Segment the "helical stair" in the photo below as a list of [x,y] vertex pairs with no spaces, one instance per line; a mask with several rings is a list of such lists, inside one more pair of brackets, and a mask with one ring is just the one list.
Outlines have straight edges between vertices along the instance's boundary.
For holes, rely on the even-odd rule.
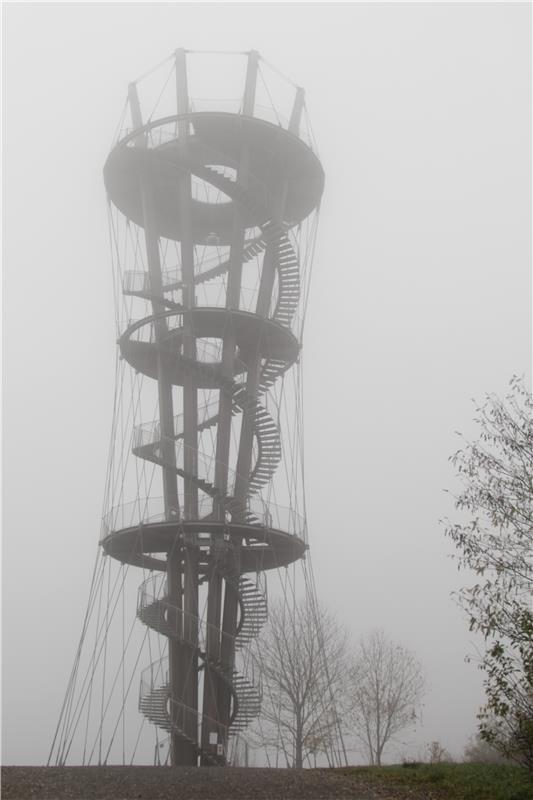
[[[219,660],[211,659],[205,644],[207,635],[205,622],[197,620],[200,633],[199,653],[204,666],[216,673],[227,685],[232,697],[232,708],[229,735],[234,736],[243,731],[260,712],[262,695],[261,688],[260,671],[248,649],[249,643],[257,636],[267,619],[267,608],[264,596],[252,580],[225,572],[225,579],[232,584],[238,594],[240,610],[240,616],[233,648],[244,654],[245,673],[234,670],[228,676]],[[166,579],[160,574],[146,580],[139,589],[137,615],[143,623],[164,636],[183,639],[183,629],[169,622],[170,605],[166,593]],[[173,729],[169,712],[170,688],[168,681],[168,659],[162,659],[146,669],[145,674],[150,674],[150,680],[142,679],[139,700],[139,709],[149,720],[169,732]],[[214,762],[219,760],[212,756]]]
[[[191,661],[224,700],[226,712],[213,715],[205,703],[201,711],[174,696],[168,660],[155,662],[143,672],[138,708],[148,720],[190,746],[193,757],[206,764],[225,764],[226,748],[214,747],[199,727],[216,733],[217,744],[240,732],[259,714],[261,703],[260,669],[248,650],[267,618],[266,599],[249,574],[288,565],[306,552],[302,526],[292,512],[285,516],[260,494],[271,483],[283,455],[279,425],[265,400],[269,390],[298,359],[300,344],[291,329],[300,299],[299,254],[291,231],[318,206],[323,186],[323,171],[314,153],[295,133],[254,117],[218,112],[190,112],[141,125],[120,140],[110,154],[104,172],[109,198],[125,217],[148,233],[150,219],[156,235],[179,243],[188,237],[195,243],[215,242],[230,252],[195,266],[194,286],[227,279],[235,266],[235,218],[246,232],[238,257],[241,266],[255,259],[274,274],[261,310],[243,311],[238,305],[200,306],[186,294],[186,281],[180,268],[124,272],[122,293],[151,303],[152,314],[128,324],[118,341],[121,355],[135,371],[161,383],[162,373],[170,386],[218,391],[218,400],[197,408],[196,435],[221,428],[223,398],[233,417],[249,421],[254,445],[246,475],[232,469],[227,451],[223,465],[226,481],[217,480],[218,453],[203,453],[196,448],[192,460],[183,414],[172,415],[170,429],[159,420],[136,426],[132,450],[134,457],[153,464],[198,495],[197,512],[192,514],[169,502],[157,519],[144,516],[127,524],[113,508],[102,541],[105,552],[124,562],[155,571],[140,587],[137,614],[144,624],[195,657]],[[228,628],[225,610],[213,624],[172,601],[168,581],[170,557],[178,547],[178,562],[185,575],[188,553],[194,551],[197,583],[223,587],[224,604],[234,597],[238,613]],[[177,185],[194,179],[223,194],[224,202],[210,203],[189,196],[186,220]],[[234,347],[229,374],[222,350],[229,333]],[[146,185],[150,185],[151,213],[146,210]]]

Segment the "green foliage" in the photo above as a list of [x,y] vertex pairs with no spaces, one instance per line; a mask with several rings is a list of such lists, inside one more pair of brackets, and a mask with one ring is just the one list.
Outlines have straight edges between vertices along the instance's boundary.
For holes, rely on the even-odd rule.
[[414,797],[437,797],[443,800],[533,800],[533,783],[527,771],[513,765],[491,764],[421,764],[415,769],[406,769],[401,766],[381,767],[360,767],[343,770],[343,774],[354,776],[364,774],[366,778],[380,783],[384,782],[419,791]]
[[464,761],[468,762],[490,764],[510,764],[509,759],[504,756],[498,749],[494,748],[491,744],[481,737],[479,730],[474,738],[472,736],[464,751]]
[[504,400],[489,395],[478,409],[477,421],[480,433],[477,441],[467,443],[450,458],[462,483],[462,492],[454,499],[461,521],[447,524],[445,532],[457,548],[459,566],[473,571],[479,579],[477,583],[462,590],[458,600],[469,615],[470,629],[482,633],[487,640],[487,650],[480,666],[484,670],[487,701],[479,716],[481,737],[506,756],[517,760],[533,769],[533,613],[531,608],[533,531],[533,400],[520,379],[512,378],[509,393]]
[[[481,738],[507,757],[524,763],[533,771],[533,649],[528,641],[521,641],[512,648],[496,640],[488,650],[482,662],[486,674],[485,687],[487,695],[487,704],[479,713]],[[533,632],[531,626],[531,614],[523,614],[524,622],[528,629],[530,643]]]

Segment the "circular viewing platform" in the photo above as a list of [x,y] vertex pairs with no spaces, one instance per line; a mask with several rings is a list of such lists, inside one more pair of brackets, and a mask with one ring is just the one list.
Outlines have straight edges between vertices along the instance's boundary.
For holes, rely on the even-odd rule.
[[[282,186],[286,184],[284,222],[289,228],[301,222],[319,205],[324,185],[324,172],[316,155],[304,141],[284,128],[255,117],[223,112],[197,112],[156,120],[130,133],[118,142],[109,155],[104,168],[104,180],[108,194],[115,206],[138,225],[144,226],[143,196],[139,179],[141,174],[147,178],[153,192],[154,214],[159,235],[172,240],[180,240],[183,233],[177,176],[189,172],[205,183],[216,187],[227,196],[226,202],[211,202],[193,198],[191,202],[189,231],[195,243],[205,243],[206,239],[215,235],[222,246],[231,242],[234,213],[233,205],[236,201],[248,227],[260,226],[270,216]],[[233,173],[238,167],[244,151],[246,153],[248,178],[246,187],[236,184]],[[188,126],[188,136],[178,139],[178,126]]]
[[[171,311],[148,317],[131,324],[119,339],[121,355],[136,371],[155,379],[157,374],[158,355],[162,356],[168,376],[173,385],[182,385],[186,375],[190,375],[193,367],[196,388],[218,388],[223,380],[221,354],[215,361],[212,357],[207,361],[197,360],[192,364],[182,356],[185,338],[184,323],[186,316],[190,325],[190,334],[197,339],[217,340],[221,342],[230,333],[234,336],[240,354],[234,365],[235,374],[246,372],[248,359],[258,356],[276,363],[280,375],[297,360],[300,348],[297,340],[290,330],[271,319],[263,318],[249,312],[213,307],[197,307],[188,311]],[[157,341],[156,326],[158,319],[169,326],[163,338]]]
[[100,543],[105,553],[122,562],[151,570],[167,570],[167,554],[178,544],[196,545],[199,552],[199,572],[207,575],[212,559],[216,553],[217,546],[228,541],[237,548],[241,574],[264,571],[287,566],[304,556],[307,546],[302,538],[277,528],[240,522],[217,521],[213,519],[189,520],[178,520],[146,521],[105,533]]

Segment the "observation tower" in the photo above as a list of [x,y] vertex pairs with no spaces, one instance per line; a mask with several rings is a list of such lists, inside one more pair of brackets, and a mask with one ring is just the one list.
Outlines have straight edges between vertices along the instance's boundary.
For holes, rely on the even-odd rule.
[[[190,52],[177,50],[171,63],[170,88],[175,108],[161,117],[144,107],[136,83],[129,86],[127,108],[131,124],[123,126],[103,171],[117,245],[120,226],[133,243],[120,265],[118,344],[122,369],[128,369],[137,389],[130,399],[133,424],[113,424],[112,456],[101,545],[105,554],[146,574],[138,594],[137,618],[163,638],[165,653],[143,668],[138,705],[145,718],[168,734],[172,765],[225,765],[229,741],[258,716],[261,704],[260,664],[249,648],[267,618],[265,574],[303,558],[307,546],[303,486],[299,475],[300,400],[298,380],[287,383],[300,358],[304,303],[311,258],[310,233],[323,192],[324,172],[304,126],[304,91],[286,81],[283,98],[291,97],[285,119],[265,112],[256,101],[263,61],[256,51],[237,55],[244,68],[239,100],[228,109],[192,100],[188,80]],[[150,408],[144,421],[137,416]]]

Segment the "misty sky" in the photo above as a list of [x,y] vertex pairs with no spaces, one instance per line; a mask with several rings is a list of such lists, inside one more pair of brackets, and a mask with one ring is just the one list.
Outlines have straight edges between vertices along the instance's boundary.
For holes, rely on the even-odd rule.
[[113,398],[115,331],[103,167],[125,99],[127,84],[180,47],[191,49],[256,50],[304,88],[326,178],[304,342],[306,480],[311,551],[319,596],[356,637],[378,627],[414,650],[424,665],[428,684],[422,723],[403,755],[420,756],[427,741],[438,740],[457,757],[475,728],[483,675],[463,659],[478,647],[449,593],[462,584],[438,521],[453,510],[446,488],[457,488],[447,457],[459,446],[454,430],[475,436],[473,400],[488,391],[503,392],[512,373],[530,373],[531,156],[531,10],[528,3],[261,4],[31,3],[4,6],[4,176],[5,182],[4,273],[3,764],[45,762],[79,634],[98,538]]

